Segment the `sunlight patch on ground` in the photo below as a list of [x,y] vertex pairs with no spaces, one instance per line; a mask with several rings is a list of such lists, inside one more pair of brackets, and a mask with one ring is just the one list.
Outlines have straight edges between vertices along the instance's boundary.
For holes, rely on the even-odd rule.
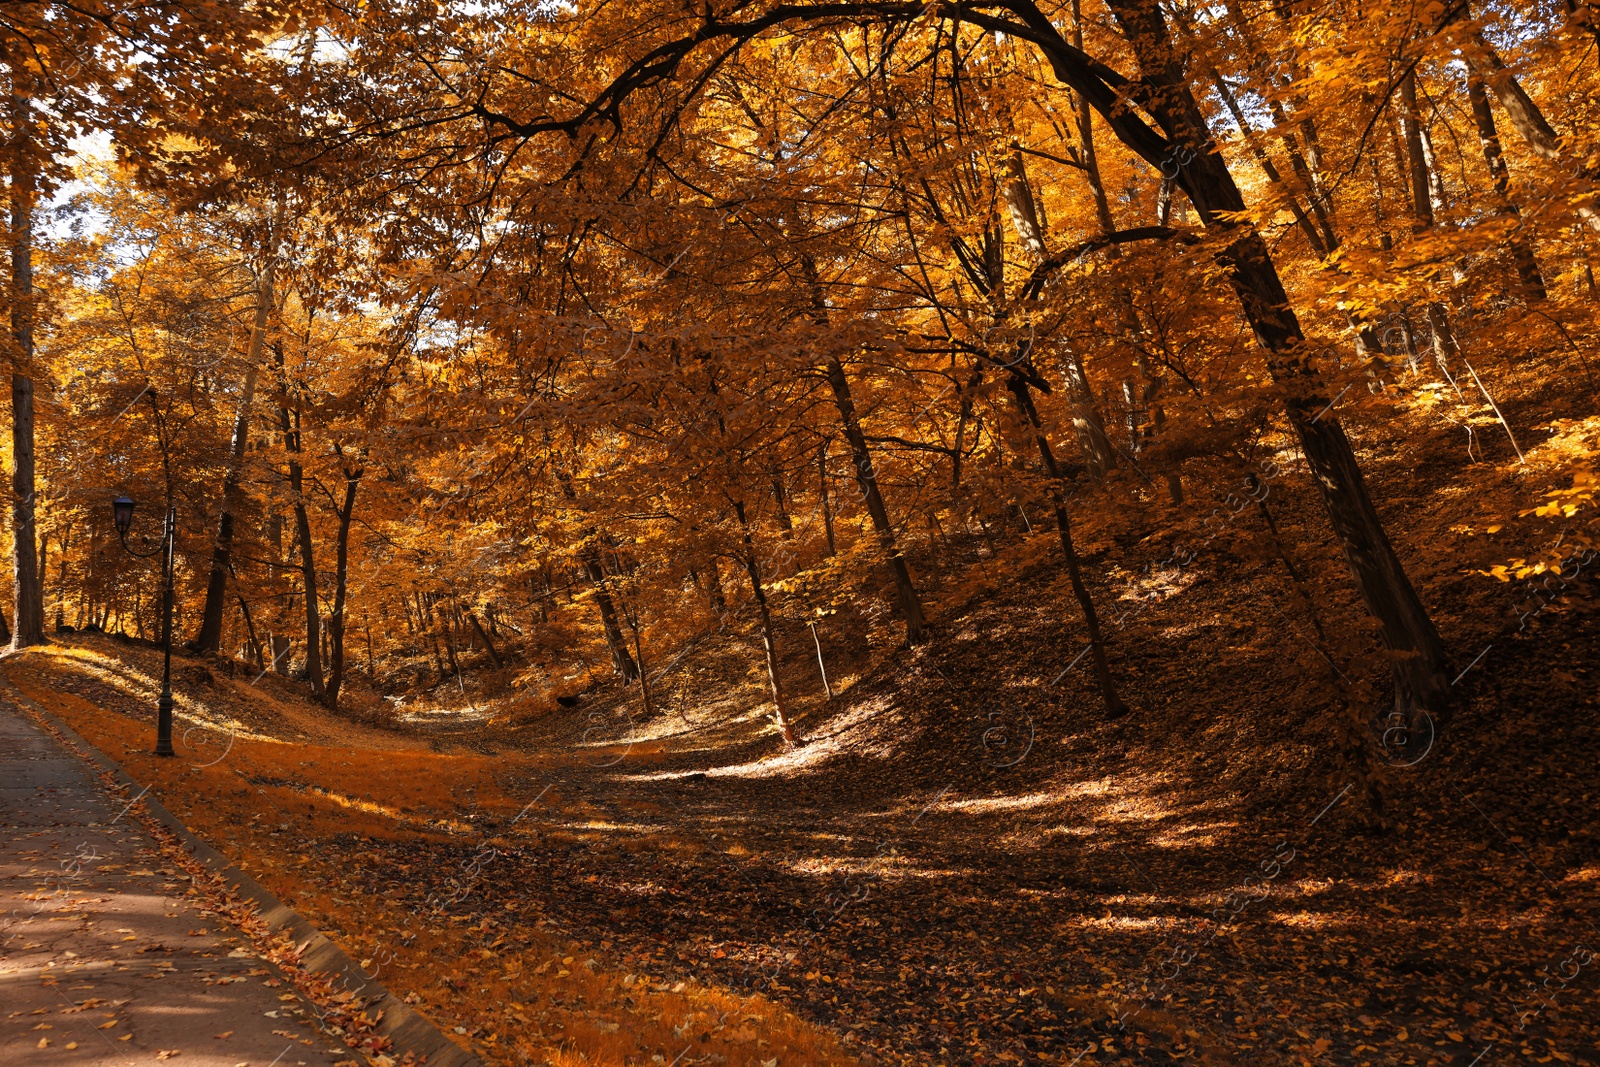
[[1119,916],[1097,917],[1084,915],[1055,924],[1056,929],[1063,932],[1070,930],[1092,930],[1121,932],[1158,930],[1167,925],[1167,920],[1129,916]]
[[1210,848],[1218,846],[1221,842],[1216,832],[1237,829],[1238,823],[1234,821],[1225,821],[1184,826],[1152,834],[1148,839],[1149,844],[1162,848],[1186,848],[1201,847]]
[[[969,868],[939,866],[915,865],[909,858],[892,852],[860,857],[837,857],[826,859],[811,858],[780,863],[776,865],[794,874],[816,879],[831,878],[848,879],[852,876],[862,875],[889,880],[924,879],[964,879],[972,877],[976,873]],[[847,880],[844,888],[850,888]],[[861,885],[870,885],[870,880]]]
[[[148,675],[124,662],[112,659],[91,648],[73,645],[48,645],[38,650],[37,654],[54,661],[68,661],[73,669],[80,671],[111,687],[136,691],[140,689],[159,689],[160,677]],[[181,731],[186,726],[245,739],[267,741],[273,740],[269,735],[253,732],[236,719],[219,717],[175,689],[173,710],[175,729]]]
[[1294,912],[1275,912],[1270,914],[1271,921],[1277,924],[1294,928],[1311,929],[1346,925],[1347,923],[1329,916],[1314,914],[1302,910]]
[[[683,779],[695,774],[703,774],[709,777],[754,778],[777,778],[797,770],[813,769],[847,750],[853,755],[893,755],[885,745],[870,749],[848,741],[847,736],[856,727],[881,714],[890,706],[887,700],[878,698],[857,706],[836,721],[838,725],[829,735],[807,739],[797,747],[764,755],[755,760],[697,771],[691,770],[653,773],[637,776],[643,780],[662,780]],[[771,724],[771,705],[767,704],[747,713],[746,718],[760,718]],[[769,728],[774,746],[781,746],[776,725],[772,724]]]
[[491,718],[491,712],[486,708],[466,707],[441,707],[411,708],[399,712],[396,717],[397,722],[425,727],[434,726],[473,725],[485,723]]
[[1116,782],[1114,778],[1107,777],[1098,779],[1085,780],[1067,784],[1057,787],[1058,794],[1063,798],[1084,797],[1101,797],[1110,795]]
[[1045,791],[1017,796],[1011,796],[943,801],[933,806],[932,810],[946,813],[969,814],[989,814],[1038,808],[1057,803],[1062,797]]

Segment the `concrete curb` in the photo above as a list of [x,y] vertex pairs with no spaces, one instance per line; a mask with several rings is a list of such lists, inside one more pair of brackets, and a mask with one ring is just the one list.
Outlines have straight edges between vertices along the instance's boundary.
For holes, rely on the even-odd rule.
[[392,1041],[389,1055],[401,1060],[408,1051],[429,1067],[483,1067],[479,1058],[449,1040],[436,1026],[363,972],[361,967],[311,924],[198,837],[115,762],[74,731],[68,724],[27,696],[0,671],[0,693],[33,711],[81,749],[93,762],[142,800],[148,811],[211,871],[222,877],[231,889],[258,906],[259,916],[272,932],[289,931],[300,954],[301,966],[353,994],[365,1012],[383,1011],[375,1032]]

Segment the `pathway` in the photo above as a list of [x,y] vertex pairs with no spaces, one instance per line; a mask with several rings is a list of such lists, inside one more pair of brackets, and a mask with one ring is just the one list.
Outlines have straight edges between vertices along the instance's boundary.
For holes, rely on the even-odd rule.
[[254,951],[246,938],[197,900],[188,876],[130,816],[128,806],[101,789],[84,765],[4,698],[0,696],[0,1064],[129,1067],[168,1063],[176,1067],[320,1067],[355,1059],[314,1029],[315,1007],[297,996]]

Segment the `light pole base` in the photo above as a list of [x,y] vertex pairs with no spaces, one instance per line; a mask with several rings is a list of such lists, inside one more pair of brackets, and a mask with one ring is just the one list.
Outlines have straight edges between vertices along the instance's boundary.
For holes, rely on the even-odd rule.
[[173,715],[173,701],[169,693],[163,693],[158,702],[157,740],[152,755],[164,757],[172,757],[176,755],[171,739]]

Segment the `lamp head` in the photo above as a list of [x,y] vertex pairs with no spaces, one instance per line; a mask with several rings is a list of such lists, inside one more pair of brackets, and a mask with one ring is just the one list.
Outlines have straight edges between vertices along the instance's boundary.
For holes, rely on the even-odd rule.
[[135,501],[125,495],[117,497],[113,502],[114,520],[116,528],[121,535],[125,535],[130,527],[135,505]]

